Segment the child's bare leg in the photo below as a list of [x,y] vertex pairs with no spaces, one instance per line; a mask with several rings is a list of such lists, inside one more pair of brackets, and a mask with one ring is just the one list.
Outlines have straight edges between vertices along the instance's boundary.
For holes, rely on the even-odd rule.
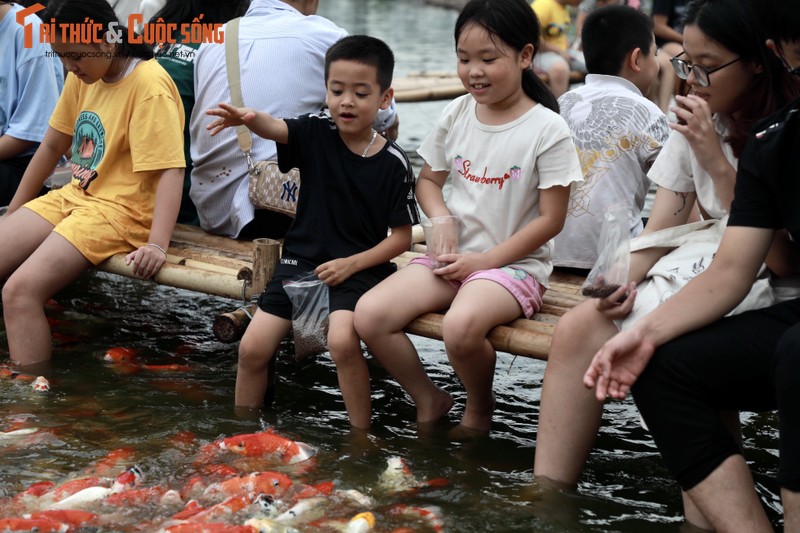
[[0,282],[6,278],[23,263],[50,234],[55,226],[32,211],[23,207],[0,221]]
[[[30,365],[50,359],[52,350],[51,334],[44,310],[44,305],[48,299],[74,280],[92,265],[80,252],[61,235],[51,232],[27,259],[11,275],[4,285],[2,293],[4,317],[11,360],[21,365]],[[31,213],[33,217],[43,221],[39,216]],[[40,229],[45,227],[39,224]]]
[[[409,394],[417,407],[417,423],[435,422],[449,411],[453,402],[449,394],[437,387],[427,375],[414,346],[403,330],[413,319],[424,313],[445,309],[453,299],[456,291],[450,284],[432,274],[429,268],[419,265],[409,265],[380,283],[360,298],[355,311],[355,326],[359,336],[363,339],[375,357]],[[413,287],[413,296],[409,294],[409,287]]]
[[330,324],[328,336],[328,346],[332,359],[336,365],[339,385],[348,414],[351,426],[361,429],[369,429],[371,422],[371,393],[369,372],[365,358],[361,348],[360,340],[355,331],[353,321],[355,312],[340,310],[330,314]]
[[247,328],[239,346],[237,373],[235,389],[235,405],[239,407],[259,407],[263,404],[268,382],[268,365],[278,348],[281,341],[288,333],[291,327],[291,321],[262,311],[258,308]]
[[596,310],[596,300],[589,300],[578,305],[560,318],[553,335],[545,373],[540,405],[539,422],[534,465],[534,477],[545,477],[551,480],[574,486],[577,482],[591,449],[601,422],[603,405],[595,399],[594,392],[584,387],[582,378],[591,360],[601,345],[618,332],[617,326]]
[[520,305],[511,293],[494,281],[478,279],[463,285],[445,316],[443,323],[443,338],[449,360],[465,388],[467,395],[465,410],[460,425],[465,428],[487,433],[491,428],[492,415],[494,410],[494,397],[492,389],[496,358],[496,353],[486,337],[494,326],[506,323],[521,316]]

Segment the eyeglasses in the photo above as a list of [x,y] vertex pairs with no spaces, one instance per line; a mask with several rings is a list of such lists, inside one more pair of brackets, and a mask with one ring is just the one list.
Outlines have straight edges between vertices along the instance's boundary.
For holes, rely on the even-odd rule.
[[687,52],[684,51],[679,54],[670,60],[676,75],[683,80],[687,80],[690,73],[693,73],[698,84],[702,87],[708,87],[711,85],[709,75],[741,60],[741,57],[735,59],[718,67],[709,70],[699,65],[691,64],[686,61],[678,58]]
[[777,49],[780,59],[784,66],[791,75],[800,76],[800,67],[792,68],[787,61],[785,57],[784,53],[780,44],[776,41],[775,45]]

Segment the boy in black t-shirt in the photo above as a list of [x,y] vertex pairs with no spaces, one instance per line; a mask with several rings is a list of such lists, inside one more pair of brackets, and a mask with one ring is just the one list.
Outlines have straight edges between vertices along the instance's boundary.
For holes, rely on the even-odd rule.
[[262,405],[267,385],[267,366],[282,340],[291,328],[291,304],[281,283],[311,269],[329,288],[330,307],[328,348],[337,367],[339,384],[352,427],[369,428],[371,415],[369,373],[353,323],[353,311],[360,296],[391,273],[396,268],[388,261],[410,248],[411,226],[419,221],[413,192],[414,175],[406,155],[396,144],[377,134],[372,125],[378,110],[388,108],[392,98],[393,53],[384,42],[369,36],[357,35],[343,38],[332,46],[326,55],[325,78],[330,116],[311,116],[284,120],[250,109],[223,104],[206,113],[219,117],[207,127],[213,135],[227,127],[245,124],[254,134],[277,142],[279,167],[284,171],[297,166],[303,179],[295,219],[284,240],[282,258],[272,279],[259,299],[259,308],[248,327],[240,344],[235,399],[236,406],[256,407]]

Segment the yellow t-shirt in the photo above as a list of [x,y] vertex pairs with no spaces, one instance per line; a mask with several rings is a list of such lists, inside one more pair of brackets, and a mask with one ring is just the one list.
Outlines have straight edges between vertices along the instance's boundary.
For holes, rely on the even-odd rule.
[[541,26],[541,34],[542,40],[563,50],[567,49],[569,45],[568,38],[568,32],[570,27],[571,21],[569,12],[566,7],[555,0],[535,0],[530,4],[537,16]]
[[123,80],[111,84],[100,80],[89,86],[70,73],[67,77],[62,94],[49,122],[51,127],[72,137],[72,180],[64,192],[70,200],[80,205],[90,205],[99,211],[122,236],[135,243],[141,239],[142,230],[149,230],[152,223],[156,188],[163,169],[186,167],[183,149],[184,110],[177,88],[167,72],[155,60],[141,61]]

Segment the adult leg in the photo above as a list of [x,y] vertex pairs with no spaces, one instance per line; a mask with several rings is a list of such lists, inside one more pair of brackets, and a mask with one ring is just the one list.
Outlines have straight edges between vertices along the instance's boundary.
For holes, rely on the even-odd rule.
[[370,427],[371,419],[371,393],[369,372],[359,339],[354,328],[354,312],[345,310],[339,310],[330,314],[330,323],[328,337],[328,346],[331,356],[337,368],[337,374],[339,385],[348,414],[351,426],[361,429],[366,429]]
[[780,429],[780,462],[778,476],[784,510],[784,531],[789,532],[800,532],[800,387],[798,383],[800,376],[800,323],[788,329],[779,342],[775,358],[775,372],[776,394],[779,411]]
[[413,319],[424,313],[446,309],[453,299],[456,291],[449,283],[434,275],[427,266],[410,264],[378,284],[359,299],[355,312],[355,327],[358,334],[365,342],[374,356],[408,393],[417,407],[417,423],[433,422],[444,416],[452,406],[452,397],[433,383],[428,376],[411,341],[403,330]]
[[563,315],[559,320],[553,335],[543,382],[534,464],[534,478],[544,477],[560,483],[575,486],[590,452],[601,422],[603,404],[596,400],[592,391],[583,386],[582,378],[591,360],[599,348],[618,331],[617,326],[596,310],[596,301],[590,300],[582,303]]
[[278,348],[281,341],[288,333],[291,327],[291,321],[265,312],[258,308],[256,313],[247,327],[239,346],[236,384],[235,389],[235,405],[241,407],[259,407],[263,404],[268,382],[268,365]]
[[[800,304],[795,301],[727,318],[700,330],[683,336],[659,348],[633,389],[634,397],[668,468],[715,529],[735,531],[764,531],[772,529],[761,506],[742,457],[740,447],[720,414],[721,410],[767,410],[775,408],[772,362],[778,339],[800,316]],[[720,487],[725,489],[726,498],[718,498]]]
[[[20,266],[11,275],[4,285],[2,293],[4,318],[8,340],[11,359],[21,365],[30,365],[50,359],[52,350],[50,330],[44,310],[44,305],[48,299],[75,279],[92,265],[75,247],[59,234],[50,232],[46,238]],[[25,214],[15,220],[28,220],[39,229],[30,231],[38,238],[50,224],[36,214],[26,210],[31,216]],[[4,227],[3,234],[7,230],[5,221],[0,227]]]
[[444,317],[442,328],[443,338],[448,358],[465,388],[467,395],[465,410],[460,424],[463,428],[480,432],[488,432],[491,428],[491,423],[494,406],[494,396],[492,390],[496,359],[496,352],[487,338],[489,331],[497,325],[506,323],[521,316],[522,312],[520,304],[508,290],[496,282],[482,279],[477,279],[467,283],[462,286]]

